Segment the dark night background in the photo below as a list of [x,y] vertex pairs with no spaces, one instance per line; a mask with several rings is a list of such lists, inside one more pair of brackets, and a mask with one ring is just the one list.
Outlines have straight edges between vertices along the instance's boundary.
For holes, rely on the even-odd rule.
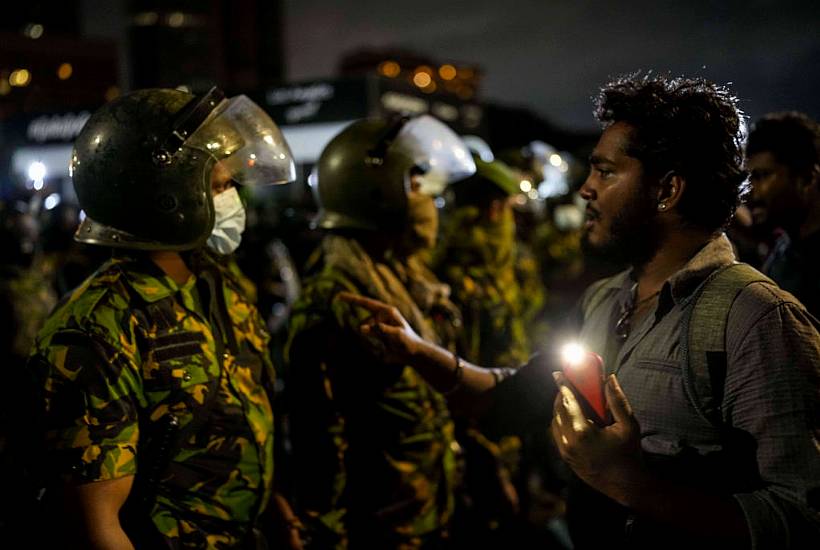
[[405,46],[444,59],[476,63],[483,68],[482,96],[486,99],[528,106],[551,121],[568,128],[593,129],[595,124],[590,114],[590,96],[608,76],[642,69],[701,76],[720,82],[730,82],[752,120],[773,110],[798,109],[816,117],[820,112],[818,86],[820,3],[809,1],[748,0],[708,1],[573,1],[565,0],[463,1],[417,0],[413,2],[290,0],[284,1],[285,60],[289,79],[321,77],[333,73],[339,54],[363,46]]
[[[117,64],[106,76],[123,91],[140,86],[195,84],[197,78],[244,90],[271,84],[337,76],[341,57],[361,49],[380,50],[405,49],[439,62],[467,63],[479,67],[482,77],[477,99],[528,108],[566,130],[594,131],[589,98],[607,77],[640,69],[702,76],[721,82],[731,82],[751,119],[773,110],[800,109],[815,117],[820,113],[818,79],[820,4],[810,1],[745,0],[709,1],[577,1],[561,0],[463,1],[417,0],[412,2],[300,0],[257,1],[249,0],[226,1],[67,0],[63,2],[5,3],[0,21],[0,68],[3,78],[31,56],[32,44],[64,54],[107,56]],[[20,96],[43,83],[36,74],[29,89],[0,93],[0,113],[4,116],[21,110],[36,110],[31,100],[21,104]],[[177,11],[188,15],[180,26],[146,24],[145,14],[158,12],[161,17]],[[33,22],[45,25],[43,37],[20,45],[25,28]],[[66,85],[51,91],[48,107],[59,107]],[[155,68],[153,73],[141,69],[146,64]]]

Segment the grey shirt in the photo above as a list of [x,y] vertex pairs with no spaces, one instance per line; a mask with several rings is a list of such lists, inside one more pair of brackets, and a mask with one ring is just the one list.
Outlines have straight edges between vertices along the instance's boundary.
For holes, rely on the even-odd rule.
[[[723,423],[747,442],[745,456],[733,456],[725,472],[711,472],[720,483],[723,473],[752,481],[746,473],[756,471],[749,489],[731,491],[745,514],[754,549],[802,547],[819,547],[804,539],[820,532],[817,508],[820,495],[820,422],[820,339],[817,322],[792,295],[768,283],[752,283],[740,293],[729,311],[726,339],[727,366],[722,411]],[[718,455],[726,443],[725,432],[703,418],[689,399],[682,379],[680,342],[683,305],[712,271],[735,261],[731,245],[724,235],[707,244],[690,262],[663,285],[654,310],[645,315],[622,342],[614,331],[623,303],[631,297],[633,281],[628,271],[593,285],[582,300],[581,342],[603,357],[608,372],[616,373],[640,425],[642,448],[649,457],[668,457],[670,465],[690,464],[694,462],[675,462],[675,457],[706,457]],[[550,384],[533,363],[503,383],[518,388],[520,404],[539,402],[531,393]],[[710,461],[704,460],[705,468],[693,476],[708,482]],[[592,301],[593,289],[600,289],[601,295]],[[541,400],[542,413],[551,403]],[[751,470],[744,470],[741,462],[751,463]]]

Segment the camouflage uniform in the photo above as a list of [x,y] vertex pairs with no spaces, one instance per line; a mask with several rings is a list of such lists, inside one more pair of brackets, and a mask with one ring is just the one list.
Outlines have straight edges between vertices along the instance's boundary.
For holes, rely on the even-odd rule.
[[523,294],[516,273],[516,246],[512,234],[506,239],[492,234],[479,220],[479,208],[468,206],[457,209],[453,214],[437,254],[438,272],[442,280],[452,287],[454,301],[461,310],[464,318],[466,344],[464,353],[467,360],[486,367],[514,367],[525,363],[529,359],[530,345],[524,320],[524,316],[534,297]]
[[[262,383],[272,377],[272,366],[267,355],[268,336],[256,309],[245,299],[235,278],[204,255],[189,264],[197,275],[180,287],[147,259],[123,255],[106,263],[60,304],[40,334],[29,367],[36,383],[38,404],[43,415],[46,453],[45,467],[68,482],[79,483],[114,479],[137,474],[126,508],[136,513],[123,512],[123,527],[132,538],[149,537],[143,545],[154,548],[163,543],[170,548],[228,548],[242,543],[270,497],[273,473],[273,440],[271,403]],[[149,517],[157,532],[153,534],[134,522]]]
[[[454,301],[461,310],[464,321],[464,355],[467,360],[486,367],[516,367],[527,362],[530,352],[530,343],[527,331],[526,315],[539,308],[544,294],[523,294],[519,281],[522,272],[532,280],[533,265],[530,258],[518,257],[512,212],[508,210],[502,222],[495,227],[480,223],[480,210],[474,206],[462,206],[452,213],[436,255],[436,262],[441,279],[452,287]],[[501,526],[508,526],[518,507],[517,489],[512,485],[520,464],[522,442],[520,437],[494,434],[491,438],[480,423],[473,421],[458,426],[458,439],[464,449],[466,461],[463,515],[458,533],[461,545],[485,544],[494,545],[503,543],[506,532]]]
[[[17,366],[24,364],[34,342],[35,338],[43,323],[57,302],[57,297],[53,289],[51,280],[47,275],[45,266],[39,262],[28,268],[7,267],[0,275],[0,301],[2,308],[4,329],[9,329],[0,338],[2,349],[13,357]],[[8,322],[10,327],[4,326]]]
[[420,333],[435,339],[433,327],[418,308],[393,267],[372,261],[355,241],[331,235],[323,242],[324,266],[318,274],[307,280],[291,319],[289,345],[292,436],[295,456],[297,504],[306,512],[317,548],[418,548],[440,536],[453,510],[453,427],[444,398],[408,366],[386,364],[361,345],[356,330],[368,313],[333,298],[342,290],[383,299],[391,299]]

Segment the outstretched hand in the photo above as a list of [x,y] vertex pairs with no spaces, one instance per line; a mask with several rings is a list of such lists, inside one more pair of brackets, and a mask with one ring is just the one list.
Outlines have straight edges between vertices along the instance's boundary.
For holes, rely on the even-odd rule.
[[567,386],[562,373],[554,373],[560,392],[556,397],[551,431],[562,458],[578,476],[591,486],[614,499],[623,502],[626,494],[630,491],[641,470],[640,429],[627,399],[614,375],[608,377],[605,389],[607,404],[615,421],[607,427],[600,427],[587,419],[573,391]]
[[344,291],[337,294],[336,299],[353,304],[369,311],[371,315],[359,326],[359,331],[367,343],[371,346],[371,350],[385,361],[391,363],[408,364],[424,343],[423,339],[418,335],[400,313],[397,308],[381,301]]

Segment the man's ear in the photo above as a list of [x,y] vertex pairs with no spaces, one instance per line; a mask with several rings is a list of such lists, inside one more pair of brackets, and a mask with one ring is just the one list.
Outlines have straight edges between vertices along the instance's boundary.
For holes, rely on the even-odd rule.
[[797,194],[801,197],[802,200],[811,200],[809,197],[820,192],[820,164],[815,164],[809,172],[800,174],[792,177]]
[[812,187],[820,188],[820,164],[814,164],[812,168],[808,182],[809,186],[814,186]]
[[657,192],[657,208],[659,212],[672,211],[681,199],[686,187],[686,181],[681,175],[674,171],[669,171],[660,179]]

